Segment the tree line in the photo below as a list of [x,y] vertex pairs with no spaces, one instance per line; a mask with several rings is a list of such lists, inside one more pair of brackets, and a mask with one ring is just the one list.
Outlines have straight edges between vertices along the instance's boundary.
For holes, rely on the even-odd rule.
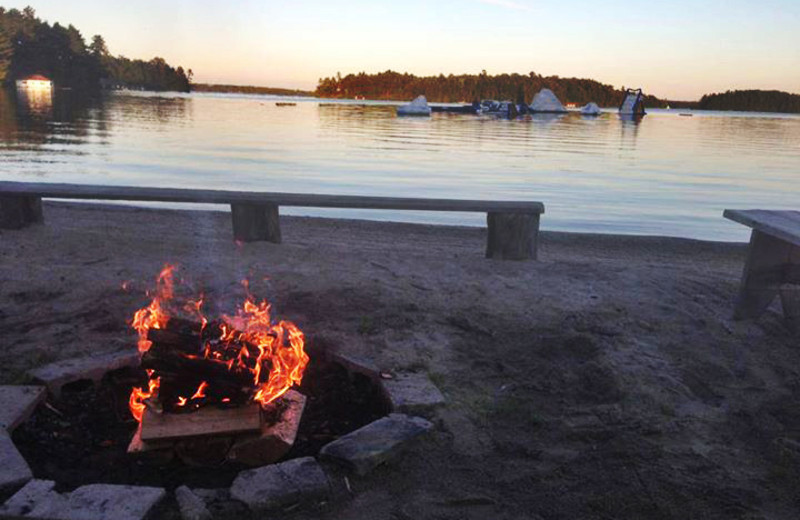
[[[485,99],[510,100],[519,103],[531,103],[533,96],[543,88],[551,89],[563,103],[574,103],[582,105],[592,101],[603,107],[618,107],[622,100],[623,90],[591,79],[571,78],[562,78],[558,76],[543,76],[531,71],[528,75],[510,74],[488,75],[485,70],[478,74],[445,75],[420,77],[416,75],[388,70],[377,74],[360,73],[343,76],[339,73],[334,77],[320,78],[315,92],[318,97],[329,98],[351,98],[362,96],[367,99],[392,100],[408,100],[423,94],[428,100],[434,102],[471,102]],[[667,103],[649,94],[644,100],[647,107],[663,107]]]
[[800,113],[800,95],[774,90],[733,90],[722,93],[717,93],[704,95],[697,104],[697,108],[704,110],[726,110],[795,113]]
[[16,80],[35,74],[41,74],[53,81],[56,86],[91,91],[104,87],[115,88],[123,87],[153,90],[170,90],[188,92],[191,86],[192,70],[185,71],[182,67],[173,68],[162,58],[157,57],[147,61],[111,55],[102,36],[94,35],[88,45],[79,30],[72,25],[64,26],[58,23],[51,25],[37,17],[34,9],[29,6],[22,10],[0,8],[0,83],[9,84]]
[[276,95],[285,96],[306,97],[310,97],[314,96],[314,92],[302,90],[268,87],[219,84],[192,83],[192,90],[198,92],[234,93],[249,94]]

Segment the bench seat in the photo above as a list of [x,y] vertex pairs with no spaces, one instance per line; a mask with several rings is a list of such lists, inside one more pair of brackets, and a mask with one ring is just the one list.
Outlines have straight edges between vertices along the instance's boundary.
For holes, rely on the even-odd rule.
[[533,201],[495,201],[384,197],[214,190],[46,183],[31,183],[0,181],[0,228],[17,229],[43,221],[41,198],[59,199],[231,204],[234,239],[247,242],[262,240],[278,243],[282,241],[279,222],[279,206],[392,210],[446,211],[455,212],[482,212],[487,214],[488,238],[486,252],[487,258],[513,259],[535,259],[537,255],[537,242],[540,216],[544,211],[544,204]]

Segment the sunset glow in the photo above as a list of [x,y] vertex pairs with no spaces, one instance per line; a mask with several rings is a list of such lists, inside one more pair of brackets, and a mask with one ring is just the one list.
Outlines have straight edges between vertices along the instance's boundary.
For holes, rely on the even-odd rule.
[[[800,92],[800,3],[792,0],[712,2],[667,1],[643,7],[620,1],[598,3],[575,0],[557,3],[526,0],[474,0],[400,3],[355,1],[345,4],[311,1],[289,3],[244,1],[234,4],[212,1],[83,2],[78,4],[44,0],[34,3],[38,15],[49,22],[68,20],[81,30],[87,39],[97,32],[104,35],[112,54],[149,59],[156,55],[193,70],[197,82],[262,85],[313,90],[320,77],[363,71],[377,72],[389,69],[423,75],[478,73],[484,68],[491,74],[534,71],[546,75],[586,77],[617,86],[635,86],[660,97],[672,99],[695,99],[707,92],[754,88]],[[6,7],[22,8],[30,2],[6,2]]]

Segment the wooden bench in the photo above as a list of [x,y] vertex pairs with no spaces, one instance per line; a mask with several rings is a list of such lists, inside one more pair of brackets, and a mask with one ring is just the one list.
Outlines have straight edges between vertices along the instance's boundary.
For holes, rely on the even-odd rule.
[[752,228],[751,238],[734,315],[735,319],[756,318],[761,315],[778,295],[780,295],[785,316],[793,328],[800,328],[800,246],[800,211],[740,210],[725,209],[724,217]]
[[544,209],[542,202],[463,200],[354,196],[209,190],[38,183],[0,181],[0,228],[19,229],[31,224],[43,222],[41,198],[170,202],[175,203],[206,203],[231,204],[234,239],[241,241],[265,241],[280,243],[282,239],[279,221],[279,206],[307,207],[468,212],[487,212],[488,237],[485,257],[511,260],[536,259],[539,221]]

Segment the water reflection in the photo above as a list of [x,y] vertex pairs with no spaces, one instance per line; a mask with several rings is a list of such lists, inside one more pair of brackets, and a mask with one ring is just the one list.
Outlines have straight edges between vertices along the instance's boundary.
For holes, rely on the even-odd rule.
[[567,114],[541,113],[536,113],[529,116],[531,121],[538,123],[548,124],[552,124],[564,120],[567,116]]
[[627,114],[617,114],[620,122],[621,138],[620,143],[620,147],[629,150],[635,149],[640,126],[644,118],[641,114],[637,115]]
[[32,118],[48,118],[52,116],[53,100],[53,90],[49,89],[17,89],[16,94],[17,102],[20,112]]

